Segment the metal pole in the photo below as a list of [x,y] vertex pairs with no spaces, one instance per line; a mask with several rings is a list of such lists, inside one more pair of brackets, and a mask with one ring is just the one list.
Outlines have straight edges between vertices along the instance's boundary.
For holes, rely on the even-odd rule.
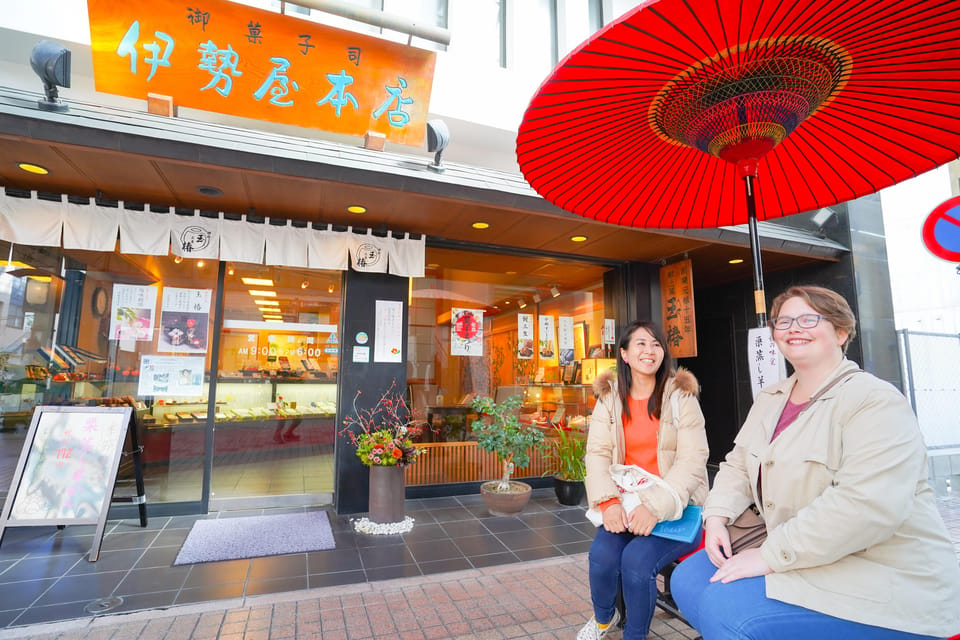
[[766,307],[762,268],[762,261],[759,243],[759,235],[757,225],[754,182],[756,177],[755,173],[744,173],[743,177],[745,182],[747,202],[749,237],[753,267],[754,298],[758,329],[766,326]]
[[364,8],[338,0],[296,0],[295,4],[360,22],[391,30],[396,31],[444,45],[449,45],[451,37],[450,30],[428,24],[419,24],[404,17]]

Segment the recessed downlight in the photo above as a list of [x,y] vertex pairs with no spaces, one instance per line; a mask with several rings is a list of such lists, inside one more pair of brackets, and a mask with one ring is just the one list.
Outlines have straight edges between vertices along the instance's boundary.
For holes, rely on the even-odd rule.
[[587,236],[581,235],[575,235],[570,237],[570,241],[577,243],[584,242],[588,239]]
[[478,221],[471,224],[472,228],[480,230],[489,228],[489,223],[481,221]]
[[359,205],[351,205],[347,207],[347,212],[355,214],[361,214],[366,213],[367,210],[366,207]]
[[41,165],[25,162],[17,162],[17,167],[24,171],[32,174],[41,175],[45,175],[49,174],[49,170]]
[[740,258],[735,258],[728,261],[728,263],[732,265],[744,263],[744,259]]
[[205,185],[197,186],[197,192],[204,196],[213,197],[218,197],[223,195],[223,191],[217,187]]

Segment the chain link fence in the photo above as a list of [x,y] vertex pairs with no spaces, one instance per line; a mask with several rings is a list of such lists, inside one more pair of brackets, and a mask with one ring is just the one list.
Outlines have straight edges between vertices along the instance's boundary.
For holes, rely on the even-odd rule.
[[938,493],[943,491],[952,492],[960,490],[960,335],[916,332],[905,329],[898,331],[903,376],[902,387],[917,416],[930,458],[930,479]]

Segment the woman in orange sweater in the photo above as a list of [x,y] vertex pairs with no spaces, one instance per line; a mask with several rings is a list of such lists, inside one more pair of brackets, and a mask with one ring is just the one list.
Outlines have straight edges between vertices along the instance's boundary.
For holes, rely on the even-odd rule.
[[[698,384],[693,374],[683,369],[674,371],[662,329],[652,322],[635,322],[623,330],[619,344],[616,378],[610,373],[599,376],[593,386],[598,399],[590,420],[586,458],[586,489],[590,507],[602,511],[602,521],[589,551],[589,574],[594,616],[578,633],[577,640],[600,640],[617,621],[616,598],[621,587],[628,616],[622,637],[626,640],[643,640],[647,635],[656,603],[656,576],[663,567],[698,548],[699,539],[687,544],[649,535],[658,521],[678,518],[676,504],[702,504],[708,492],[706,467],[708,448],[703,415],[697,399]],[[627,514],[621,503],[619,490],[609,471],[612,464],[636,465],[660,477],[667,486],[658,485],[642,491],[641,504]]]

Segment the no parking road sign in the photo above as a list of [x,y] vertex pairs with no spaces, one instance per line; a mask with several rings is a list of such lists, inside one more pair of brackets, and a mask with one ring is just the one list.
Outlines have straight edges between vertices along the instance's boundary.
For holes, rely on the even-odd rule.
[[933,210],[925,220],[922,231],[923,242],[929,251],[938,257],[951,262],[960,262],[960,195],[947,200]]

